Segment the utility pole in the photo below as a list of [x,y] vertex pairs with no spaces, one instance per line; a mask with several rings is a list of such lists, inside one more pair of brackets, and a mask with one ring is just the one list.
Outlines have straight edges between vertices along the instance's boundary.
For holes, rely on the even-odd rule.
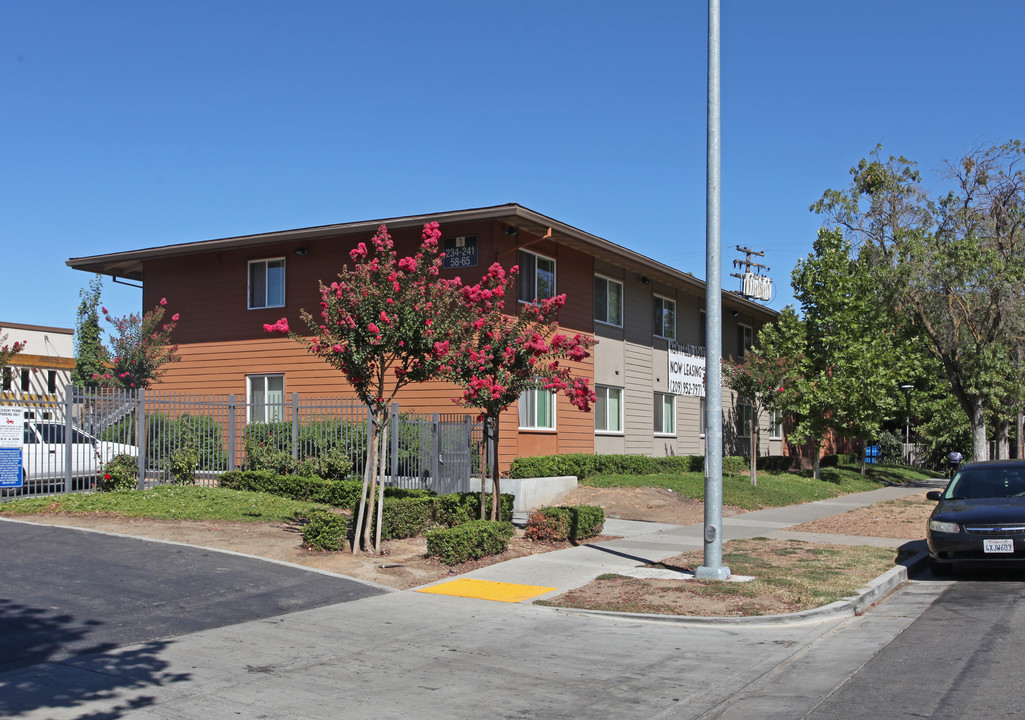
[[[752,256],[764,257],[766,253],[737,245],[736,250],[746,255],[745,260],[733,259],[733,266],[736,270],[740,265],[744,267],[744,273],[731,273],[730,275],[741,280],[741,294],[749,299],[770,300],[772,296],[772,280],[761,273],[763,271],[767,272],[771,270],[768,266],[753,261]],[[757,271],[752,277],[752,268]]]
[[722,565],[722,458],[723,444],[721,366],[722,344],[721,221],[720,66],[719,0],[708,0],[708,70],[706,192],[706,446],[704,489],[704,564],[695,569],[695,577],[703,579],[727,580],[731,569]]

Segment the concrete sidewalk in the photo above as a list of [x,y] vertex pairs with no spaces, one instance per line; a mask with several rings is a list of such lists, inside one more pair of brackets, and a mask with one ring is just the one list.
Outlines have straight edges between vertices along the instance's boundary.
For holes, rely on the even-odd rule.
[[[703,523],[684,526],[613,519],[605,522],[604,534],[622,537],[616,540],[523,557],[481,568],[459,576],[465,579],[518,584],[554,588],[548,592],[522,601],[527,602],[552,597],[586,584],[605,573],[631,574],[640,567],[703,547]],[[739,514],[723,518],[723,541],[762,536],[777,539],[797,539],[814,542],[899,548],[924,537],[925,527],[920,538],[902,539],[788,532],[789,527],[882,502],[922,493],[931,488],[942,488],[946,481],[939,479],[910,486],[895,486],[818,501]],[[850,614],[871,603],[908,578],[908,567],[906,562],[881,577],[850,602],[787,616],[724,619],[718,618],[685,618],[694,622],[780,622]],[[447,579],[423,587],[451,582]],[[916,564],[924,559],[915,557]]]

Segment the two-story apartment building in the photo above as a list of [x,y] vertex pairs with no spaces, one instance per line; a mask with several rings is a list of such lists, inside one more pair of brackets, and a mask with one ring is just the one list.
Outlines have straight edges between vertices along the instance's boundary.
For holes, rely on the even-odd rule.
[[[183,361],[168,367],[160,388],[185,392],[231,394],[248,399],[251,420],[259,420],[259,407],[293,393],[322,396],[350,391],[339,373],[285,337],[264,333],[263,326],[286,316],[294,330],[301,328],[300,309],[319,313],[319,281],[329,284],[349,259],[349,251],[371,237],[381,223],[387,225],[400,256],[416,252],[424,222],[439,222],[446,256],[444,273],[475,282],[492,263],[520,267],[521,302],[564,292],[568,298],[558,320],[564,332],[594,335],[599,342],[577,371],[592,381],[599,398],[593,414],[580,413],[565,399],[540,390],[525,397],[502,418],[501,466],[518,456],[575,452],[659,455],[704,453],[702,419],[705,284],[690,274],[671,268],[624,247],[515,204],[349,223],[148,248],[67,260],[70,267],[143,283],[142,308],[150,308],[166,297],[169,311],[182,316],[174,335]],[[723,332],[725,353],[742,354],[759,327],[777,313],[728,291],[723,294]],[[441,382],[410,387],[399,399],[404,409],[452,413],[455,389]],[[724,395],[727,453],[746,452],[744,426],[746,406],[728,392]],[[766,416],[761,425],[773,439],[761,443],[762,453],[781,453],[779,426]]]

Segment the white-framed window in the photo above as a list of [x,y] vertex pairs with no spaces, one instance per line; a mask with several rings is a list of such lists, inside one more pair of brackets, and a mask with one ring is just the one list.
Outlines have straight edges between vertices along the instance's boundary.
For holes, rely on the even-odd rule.
[[623,283],[601,276],[594,276],[594,319],[599,322],[621,327],[623,323],[622,319],[623,297]]
[[536,430],[555,430],[555,410],[556,398],[555,393],[541,388],[525,390],[519,397],[519,429]]
[[667,298],[655,295],[654,298],[654,335],[660,337],[672,340],[676,338],[676,305],[675,301]]
[[738,327],[738,358],[742,358],[745,357],[746,353],[753,345],[753,330],[752,326],[740,324]]
[[676,435],[676,396],[671,394],[656,392],[654,399],[654,431],[656,435]]
[[284,417],[284,375],[275,374],[273,375],[253,375],[247,376],[247,421],[253,423],[281,421]]
[[737,433],[738,437],[745,438],[750,437],[752,429],[753,408],[749,400],[744,397],[738,397],[737,402]]
[[597,398],[594,408],[595,428],[596,433],[614,433],[621,434],[623,430],[623,389],[609,386],[596,385],[595,390]]
[[555,260],[524,250],[519,250],[519,300],[523,302],[532,302],[549,298],[556,296],[556,264]]
[[285,258],[272,258],[250,261],[248,265],[248,309],[254,309],[280,307],[285,306]]
[[770,439],[782,439],[782,413],[779,411],[771,411],[769,415],[769,435]]

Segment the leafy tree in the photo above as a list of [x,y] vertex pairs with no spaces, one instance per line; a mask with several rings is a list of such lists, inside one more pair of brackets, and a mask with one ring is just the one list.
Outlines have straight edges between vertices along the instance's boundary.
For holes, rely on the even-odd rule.
[[108,365],[108,355],[102,343],[102,331],[99,320],[100,315],[99,311],[102,282],[101,276],[97,274],[92,278],[87,289],[83,288],[80,292],[81,301],[78,307],[75,337],[75,367],[71,375],[72,384],[84,387],[97,387],[100,383],[96,378],[106,373]]
[[757,463],[760,429],[758,420],[762,412],[781,412],[786,409],[783,395],[788,384],[792,385],[795,380],[794,374],[801,359],[801,355],[780,355],[752,348],[746,352],[740,363],[723,359],[723,380],[729,388],[750,402],[752,413],[750,433],[750,476],[752,485],[757,485]]
[[987,410],[1006,416],[1021,399],[1021,362],[1025,323],[1022,292],[1025,276],[1025,173],[1020,166],[1023,151],[1019,140],[968,152],[959,162],[946,164],[945,175],[952,189],[936,200],[923,189],[916,164],[902,157],[881,158],[880,149],[852,169],[852,184],[845,191],[829,190],[813,207],[856,242],[877,289],[877,297],[898,322],[906,323],[928,340],[929,353],[938,360],[951,392],[969,419],[975,459],[988,459]]
[[146,388],[161,377],[167,364],[179,361],[176,345],[169,345],[170,336],[179,320],[179,314],[175,313],[169,322],[164,323],[167,301],[164,297],[155,308],[141,316],[133,313],[122,317],[111,316],[105,307],[101,308],[105,319],[115,328],[111,336],[111,348],[106,352],[111,357],[109,366],[92,377],[102,386],[132,389]]
[[[822,229],[813,246],[813,253],[798,263],[791,275],[795,296],[801,305],[806,336],[803,373],[814,385],[815,398],[807,403],[807,409],[822,416],[812,423],[817,430],[809,436],[817,437],[818,427],[823,424],[842,437],[863,442],[879,433],[884,422],[893,417],[902,407],[902,399],[897,389],[908,376],[907,365],[913,354],[912,343],[905,341],[884,307],[877,300],[874,284],[861,259],[853,257],[851,245],[838,230]],[[796,435],[801,436],[804,429],[800,420]]]
[[[572,368],[565,361],[579,362],[588,357],[595,340],[578,334],[571,338],[556,332],[558,312],[566,300],[565,294],[522,304],[516,302],[516,265],[507,273],[497,262],[490,267],[480,283],[462,288],[460,297],[473,322],[456,346],[446,342],[440,346],[446,376],[462,388],[463,393],[456,401],[467,407],[479,408],[484,421],[485,435],[490,440],[494,459],[491,469],[492,489],[491,520],[500,520],[500,476],[497,462],[499,442],[499,418],[526,390],[537,389],[566,393],[573,406],[588,412],[596,398],[586,379],[573,376]],[[482,472],[481,519],[485,514],[485,491]],[[518,311],[510,315],[506,309],[512,303]]]
[[[438,377],[447,355],[446,342],[450,347],[466,324],[459,292],[461,281],[457,278],[449,280],[439,277],[443,257],[439,250],[440,231],[436,221],[424,225],[420,252],[400,259],[384,224],[372,238],[371,248],[362,242],[349,253],[354,266],[345,266],[335,282],[320,287],[322,301],[320,319],[303,310],[301,314],[312,338],[290,331],[286,317],[263,329],[272,332],[286,332],[311,353],[342,372],[358,397],[371,409],[371,430],[353,551],[370,549],[373,520],[383,498],[383,484],[377,479],[383,468],[391,401],[404,386]],[[372,546],[379,552],[381,521]]]

